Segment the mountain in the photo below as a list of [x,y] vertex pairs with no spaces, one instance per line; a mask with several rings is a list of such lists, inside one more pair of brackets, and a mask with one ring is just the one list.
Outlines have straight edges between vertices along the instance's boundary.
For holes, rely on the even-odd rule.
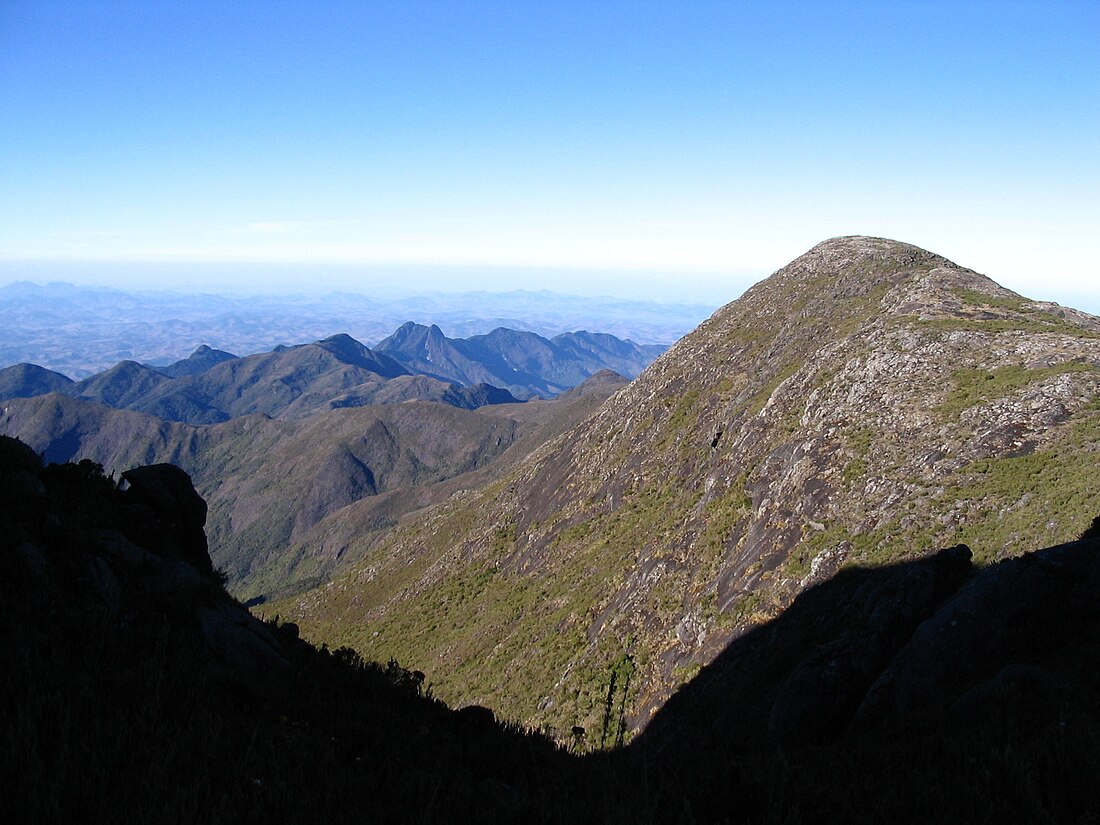
[[635,666],[626,656],[604,672],[605,698],[601,724],[560,733],[567,745],[504,721],[483,705],[451,710],[434,696],[429,674],[365,660],[353,648],[318,648],[301,639],[294,623],[257,619],[226,594],[206,552],[205,505],[181,470],[164,464],[133,468],[117,483],[91,461],[44,466],[31,448],[0,436],[0,741],[0,804],[14,821],[226,821],[622,823],[1090,822],[1100,813],[1092,779],[1098,753],[1100,518],[1077,540],[977,568],[961,544],[907,563],[847,570],[802,592],[782,615],[737,639],[669,700],[640,738],[617,747]]
[[608,668],[630,660],[633,670],[622,708],[630,731],[642,730],[673,691],[735,641],[780,614],[800,593],[848,568],[897,564],[961,542],[971,546],[980,565],[1074,538],[1093,516],[1100,487],[1094,468],[1100,441],[1100,318],[1021,297],[981,275],[914,246],[880,238],[845,237],[821,243],[714,314],[587,419],[531,454],[507,475],[478,490],[469,489],[396,529],[355,568],[333,583],[272,606],[300,623],[310,637],[356,646],[375,659],[393,656],[434,675],[438,695],[450,701],[479,701],[532,725],[593,727],[605,716]]
[[375,350],[390,355],[412,371],[463,384],[483,383],[505,388],[518,398],[549,397],[573,387],[601,369],[611,369],[629,378],[634,377],[666,348],[658,345],[640,345],[608,335],[582,331],[563,334],[549,340],[534,333],[501,328],[466,339],[449,339],[437,325],[425,326],[408,322],[376,346]]
[[188,359],[163,369],[128,361],[75,383],[40,368],[32,375],[24,368],[11,368],[1,373],[0,398],[59,392],[112,407],[146,413],[170,421],[194,424],[214,424],[244,415],[259,414],[282,418],[300,418],[322,410],[418,400],[438,401],[467,409],[493,403],[510,403],[516,400],[506,390],[480,385],[461,387],[449,382],[422,375],[414,375],[384,353],[377,353],[346,335],[335,335],[311,344],[277,348],[270,352],[239,358],[202,347]]
[[33,364],[22,363],[14,365],[0,370],[0,399],[31,397],[57,391],[62,391],[73,383],[71,378]]
[[166,384],[171,386],[171,379],[155,369],[130,360],[125,360],[110,369],[68,386],[62,391],[109,406],[120,408],[126,408],[147,406],[147,400]]
[[163,368],[127,361],[75,383],[41,368],[31,376],[27,371],[33,364],[0,373],[0,399],[59,392],[113,407],[147,413],[171,421],[208,425],[255,413],[281,418],[300,418],[322,410],[417,400],[436,401],[470,410],[489,404],[513,403],[518,398],[555,395],[578,384],[596,372],[610,367],[631,377],[665,348],[654,345],[641,346],[606,335],[581,332],[560,336],[552,342],[532,333],[498,329],[489,335],[457,340],[447,339],[437,327],[423,327],[408,322],[374,351],[344,333],[299,346],[278,346],[272,351],[241,358],[203,346],[188,358]]

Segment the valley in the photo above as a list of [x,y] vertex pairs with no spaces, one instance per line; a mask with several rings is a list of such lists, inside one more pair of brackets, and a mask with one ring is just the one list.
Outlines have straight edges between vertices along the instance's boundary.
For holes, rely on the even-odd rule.
[[[483,342],[463,362],[466,370],[484,378],[523,363],[522,384],[512,385],[529,400],[522,404],[507,390],[427,375],[404,366],[381,349],[371,350],[346,335],[241,358],[202,347],[187,359],[161,369],[129,361],[77,382],[32,364],[0,369],[0,431],[19,437],[54,462],[92,460],[116,474],[143,463],[172,462],[189,473],[212,508],[208,528],[215,560],[242,598],[260,601],[325,581],[330,571],[359,557],[370,537],[380,537],[404,515],[450,494],[478,470],[480,478],[507,453],[509,458],[576,423],[627,380],[605,366],[605,362],[635,373],[660,350],[587,333],[570,334],[563,347],[534,334],[499,330],[494,340],[510,343],[506,354]],[[446,339],[435,328],[441,348],[463,347],[467,341]],[[558,398],[538,399],[534,389],[550,394],[552,388]]]

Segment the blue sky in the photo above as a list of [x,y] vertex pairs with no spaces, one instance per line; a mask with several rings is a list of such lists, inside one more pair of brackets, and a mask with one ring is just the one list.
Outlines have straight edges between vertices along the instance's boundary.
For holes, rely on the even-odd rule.
[[895,237],[939,252],[1026,294],[1100,310],[1100,82],[1100,2],[581,2],[65,2],[5,0],[0,5],[0,280],[57,278],[122,286],[371,289],[387,279],[418,288],[530,288],[723,302],[821,240],[845,233]]

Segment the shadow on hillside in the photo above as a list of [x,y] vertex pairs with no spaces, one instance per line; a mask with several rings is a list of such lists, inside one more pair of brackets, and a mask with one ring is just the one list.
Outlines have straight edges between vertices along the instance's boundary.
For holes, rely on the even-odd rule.
[[715,661],[674,694],[620,758],[657,782],[666,798],[677,798],[696,821],[1094,821],[1100,811],[1090,775],[1100,753],[1100,598],[1100,546],[1095,525],[1080,540],[975,570],[968,547],[960,545],[919,560],[879,569],[848,569],[801,594],[783,615],[731,643]]

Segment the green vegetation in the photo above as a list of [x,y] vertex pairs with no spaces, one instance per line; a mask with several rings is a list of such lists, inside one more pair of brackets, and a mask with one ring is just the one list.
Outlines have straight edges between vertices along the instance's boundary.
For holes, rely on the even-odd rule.
[[846,486],[850,488],[854,486],[865,478],[867,473],[867,462],[862,458],[855,458],[847,463],[842,472],[842,478]]
[[626,713],[627,703],[631,695],[631,679],[635,672],[633,656],[624,653],[609,668],[608,688],[604,706],[600,743],[602,748],[620,747],[624,744],[627,731]]
[[1072,539],[1100,508],[1100,475],[1096,471],[1100,456],[1096,441],[1081,439],[1079,430],[1074,436],[1051,450],[1024,456],[994,459],[977,462],[969,468],[970,476],[953,494],[963,501],[972,501],[981,508],[980,514],[963,522],[958,531],[959,539],[974,546],[978,560],[991,561],[1022,552],[1038,543],[1055,543]]
[[1048,313],[1036,313],[1030,316],[1011,318],[976,318],[942,317],[925,319],[912,317],[899,319],[899,322],[915,325],[919,328],[944,332],[961,331],[981,332],[991,334],[1010,332],[1055,333],[1085,339],[1100,339],[1100,334],[1075,325]]
[[1010,332],[1058,333],[1075,337],[1092,339],[1100,338],[1099,334],[1070,323],[1058,314],[1040,309],[1024,298],[1007,296],[996,296],[970,289],[955,288],[950,291],[967,306],[1001,311],[1001,315],[994,317],[962,317],[954,316],[927,318],[904,316],[893,319],[892,323],[912,325],[918,328],[945,332],[958,331],[969,331],[995,334]]
[[994,295],[969,289],[956,287],[950,291],[962,300],[965,304],[1003,309],[1021,313],[1034,313],[1039,311],[1028,300],[1019,296],[1004,296]]
[[674,433],[684,428],[694,418],[692,414],[699,400],[699,390],[689,390],[678,397],[667,422],[665,426],[668,432]]
[[1028,369],[1018,365],[999,367],[991,371],[969,368],[958,369],[953,374],[953,388],[938,410],[949,420],[956,419],[962,411],[978,404],[1010,396],[1027,385],[1058,375],[1077,372],[1098,371],[1094,365],[1078,361],[1070,361],[1044,368]]
[[750,515],[752,507],[752,501],[746,489],[748,474],[743,472],[731,481],[727,489],[720,495],[707,502],[704,512],[705,527],[700,537],[700,544],[705,548],[713,548],[722,551],[736,525]]

